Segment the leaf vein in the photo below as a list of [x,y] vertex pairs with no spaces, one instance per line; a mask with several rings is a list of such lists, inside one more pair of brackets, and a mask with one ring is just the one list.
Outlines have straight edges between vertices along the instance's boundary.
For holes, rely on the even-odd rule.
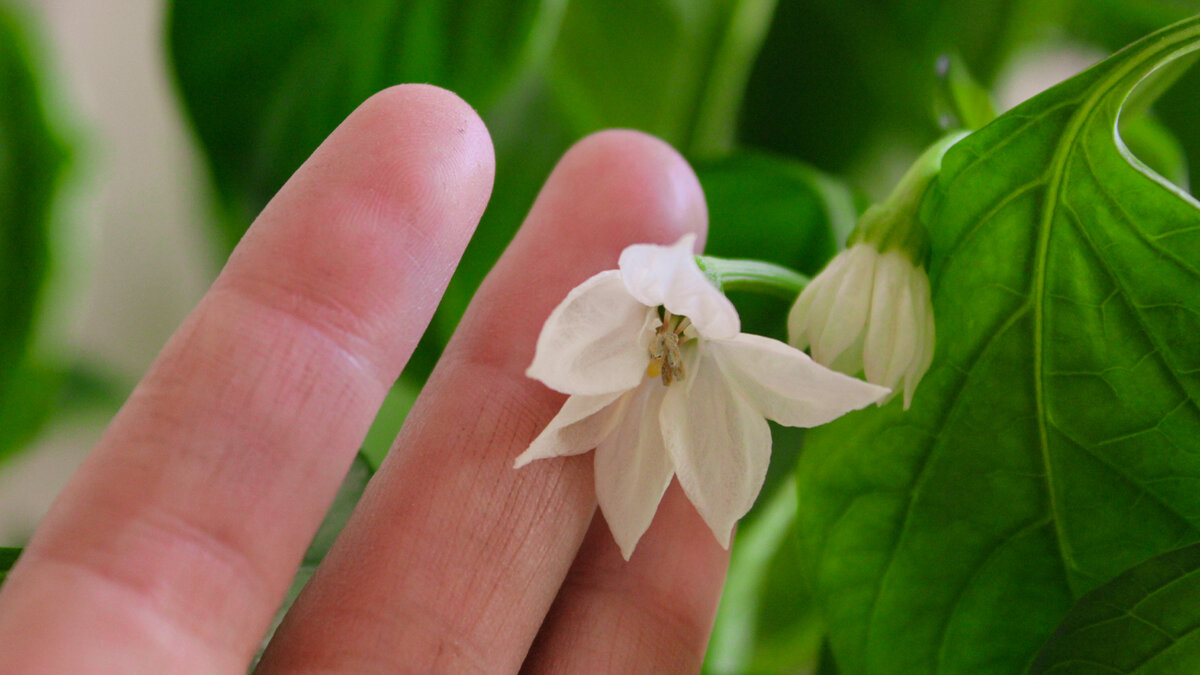
[[[1148,248],[1158,253],[1160,257],[1169,259],[1192,276],[1200,279],[1200,269],[1181,257],[1173,251],[1163,246],[1139,227],[1138,221],[1106,190],[1100,189],[1099,191],[1108,205],[1117,212],[1118,217],[1129,227]],[[1102,185],[1088,147],[1084,145],[1082,163],[1094,183],[1098,186]],[[1072,210],[1074,217],[1078,218],[1078,214]]]
[[[926,471],[933,455],[945,446],[940,436],[933,436],[930,440],[928,451],[921,457],[914,483],[905,506],[901,526],[891,545],[884,568],[874,591],[870,613],[867,619],[866,632],[864,640],[864,652],[869,652],[871,640],[871,633],[878,616],[880,601],[889,580],[900,544],[909,532],[913,510],[927,476]],[[943,408],[945,412],[940,424],[935,426],[944,429],[959,411],[963,393],[967,386],[971,374],[1002,336],[1012,329],[1031,308],[1028,302],[1017,307],[998,329],[992,333],[988,340],[971,361],[970,365],[964,370],[959,386]]]
[[1147,489],[1146,485],[1125,471],[1105,457],[1097,453],[1090,447],[1079,440],[1048,416],[1047,423],[1073,445],[1116,475],[1132,486],[1139,489],[1139,497],[1148,497],[1160,506],[1163,511],[1175,517],[1182,523],[1194,531],[1200,534],[1200,529],[1193,521],[1169,504],[1155,492]]
[[987,566],[990,561],[1006,546],[1015,539],[1050,524],[1050,516],[1046,515],[1034,521],[1021,525],[1008,534],[997,540],[985,550],[985,554],[974,568],[972,572],[955,591],[952,600],[950,611],[945,613],[945,618],[939,628],[937,642],[938,643],[935,673],[939,670],[941,665],[945,660],[945,651],[949,643],[946,639],[949,633],[949,628],[962,606],[962,599],[975,580]]
[[[1006,207],[1016,201],[1026,193],[1043,185],[1045,181],[1045,176],[1040,176],[1036,179],[1030,181],[1013,190],[995,203],[982,215],[978,219],[972,227],[960,235],[958,239],[954,242],[943,257],[947,262],[972,239]],[[941,277],[939,274],[938,283],[940,284]]]
[[1156,660],[1160,657],[1170,652],[1178,646],[1183,643],[1184,639],[1200,632],[1200,626],[1196,626],[1189,629],[1167,644],[1160,648],[1149,652],[1141,661],[1137,662],[1129,672],[1134,672],[1140,669]]
[[1065,203],[1063,208],[1068,215],[1068,220],[1074,227],[1100,264],[1099,266],[1117,288],[1142,332],[1154,349],[1155,354],[1182,396],[1200,413],[1200,404],[1191,395],[1179,374],[1168,359],[1166,346],[1150,328],[1140,306],[1135,302],[1132,294],[1122,278],[1116,274],[1111,265],[1094,241],[1076,212]]
[[956,175],[960,175],[969,171],[977,164],[993,156],[1031,127],[1064,108],[1071,107],[1079,103],[1078,97],[1065,100],[1033,115],[1008,114],[1011,118],[1025,120],[1022,124],[1007,132],[1007,136],[1003,141],[992,146],[985,152],[976,154],[972,152],[970,161],[966,162],[959,167]]

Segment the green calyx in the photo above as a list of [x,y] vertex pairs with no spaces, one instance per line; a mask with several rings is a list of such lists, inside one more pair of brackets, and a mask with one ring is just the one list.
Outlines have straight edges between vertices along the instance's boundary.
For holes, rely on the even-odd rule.
[[740,259],[728,259],[706,256],[696,256],[696,261],[701,270],[717,288],[723,292],[734,291],[750,291],[778,297],[789,302],[793,301],[809,282],[808,278],[786,267],[758,260]]
[[928,236],[919,218],[919,208],[926,191],[940,171],[943,155],[957,142],[967,136],[969,132],[954,132],[943,137],[928,148],[913,164],[886,199],[869,207],[861,216],[847,243],[848,247],[858,243],[868,243],[874,245],[881,253],[891,250],[898,250],[907,253],[915,265],[923,265],[928,257]]

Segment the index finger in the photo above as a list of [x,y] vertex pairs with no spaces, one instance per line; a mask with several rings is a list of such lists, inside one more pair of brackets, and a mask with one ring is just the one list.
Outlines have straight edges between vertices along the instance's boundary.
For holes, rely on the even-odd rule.
[[493,166],[491,143],[479,117],[454,95],[431,86],[402,86],[378,94],[353,113],[311,157],[260,215],[207,295],[169,343],[47,517],[0,594],[0,650],[7,666],[23,672],[81,672],[101,662],[111,672],[230,672],[245,669],[373,417],[423,331],[490,194]]

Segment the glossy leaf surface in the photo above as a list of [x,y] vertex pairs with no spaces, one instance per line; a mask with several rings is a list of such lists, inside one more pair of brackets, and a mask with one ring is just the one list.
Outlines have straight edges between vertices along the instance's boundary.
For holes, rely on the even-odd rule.
[[827,617],[835,656],[845,673],[1009,673],[1021,670],[1078,597],[1138,563],[1200,538],[1200,361],[1200,212],[1195,201],[1133,159],[1114,130],[1128,95],[1147,74],[1200,47],[1200,20],[1191,20],[1144,39],[1104,62],[1009,112],[951,149],[924,212],[932,243],[931,271],[938,336],[936,359],[907,414],[897,404],[853,414],[811,433],[799,465],[801,541]]

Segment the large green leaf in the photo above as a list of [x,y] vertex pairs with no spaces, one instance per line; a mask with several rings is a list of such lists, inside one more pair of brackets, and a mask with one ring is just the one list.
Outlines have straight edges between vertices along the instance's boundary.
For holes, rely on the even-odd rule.
[[1114,131],[1125,100],[1146,75],[1200,46],[1200,18],[1155,34],[1001,117],[951,149],[923,214],[930,230],[938,344],[935,359],[908,413],[898,404],[858,412],[811,433],[799,464],[801,540],[841,669],[847,673],[1013,673],[1021,669],[1080,595],[1144,560],[1200,538],[1200,214],[1196,202],[1131,158]]
[[1186,190],[1189,185],[1189,168],[1185,150],[1175,135],[1157,120],[1149,116],[1140,116],[1133,119],[1131,124],[1121,124],[1120,133],[1131,153],[1153,170],[1171,182]]
[[229,210],[224,243],[231,247],[257,212],[310,153],[359,103],[378,90],[401,82],[430,82],[453,90],[479,109],[486,109],[530,68],[542,60],[552,44],[564,0],[353,0],[336,4],[319,0],[282,0],[270,3],[240,2],[236,0],[176,0],[170,4],[170,49],[183,96],[209,159],[214,181]]
[[580,134],[613,126],[634,127],[661,137],[688,154],[706,156],[722,154],[731,150],[742,91],[770,23],[777,0],[573,0],[569,5],[553,60],[554,81]]
[[[1070,12],[1064,26],[1066,32],[1088,43],[1097,44],[1114,50],[1147,33],[1200,12],[1200,0],[1073,0],[1079,11]],[[1196,92],[1200,90],[1200,69],[1193,68],[1184,75],[1178,86],[1167,92],[1156,104],[1156,112],[1171,134],[1178,139],[1189,165],[1200,166],[1200,125],[1195,124],[1196,112]],[[1139,128],[1125,131],[1133,133],[1129,145],[1140,158],[1148,159],[1136,151],[1147,149],[1135,147],[1134,143],[1139,140],[1149,140],[1156,145],[1162,141],[1160,133],[1153,131],[1160,139],[1138,139]],[[1196,176],[1192,176],[1192,192],[1200,187]],[[1165,142],[1172,144],[1176,142],[1173,138]]]
[[878,0],[871,2],[844,2],[840,0],[779,0],[775,18],[749,81],[740,130],[741,139],[754,146],[794,155],[828,171],[856,169],[868,174],[875,168],[874,157],[932,141],[940,134],[933,104],[936,83],[935,64],[940,54],[956,52],[984,84],[989,84],[1012,50],[1036,37],[1065,14],[1069,0]]
[[720,604],[704,665],[704,672],[719,675],[729,674],[809,672],[816,665],[822,643],[823,627],[806,585],[798,575],[795,565],[794,521],[796,514],[796,488],[793,480],[785,480],[776,486],[769,499],[761,498],[756,506],[759,512],[756,518],[740,523]]
[[1154,558],[1126,572],[1107,584],[1085,595],[1073,608],[1038,655],[1030,669],[1030,674],[1055,673],[1078,675],[1108,675],[1115,673],[1150,675],[1200,672],[1200,545],[1192,545]]
[[23,445],[48,413],[58,384],[58,374],[41,362],[31,346],[50,265],[50,227],[53,199],[66,154],[44,110],[42,73],[36,71],[31,26],[4,2],[0,2],[0,457]]

